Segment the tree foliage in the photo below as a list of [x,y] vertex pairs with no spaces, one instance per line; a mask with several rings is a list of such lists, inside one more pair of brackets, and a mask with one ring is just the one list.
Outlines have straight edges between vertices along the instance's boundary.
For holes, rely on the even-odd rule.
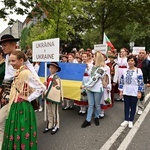
[[18,15],[21,15],[28,14],[32,7],[33,8],[35,6],[36,2],[31,0],[25,1],[27,0],[5,0],[1,1],[2,2],[0,3],[4,5],[1,5],[0,14],[0,18],[3,18],[5,20],[9,20],[9,24],[13,24],[15,20],[13,18],[9,18],[10,13],[11,14],[15,14],[14,13]]
[[[28,13],[29,8],[33,7],[33,10],[28,16],[32,18],[35,14],[39,19],[43,12],[47,15],[43,22],[38,22],[38,24],[29,29],[26,39],[24,40],[26,44],[32,43],[32,41],[37,40],[60,37],[61,41],[65,44],[72,45],[73,47],[78,45],[81,47],[91,47],[95,44],[102,43],[103,35],[104,31],[106,33],[114,45],[118,48],[125,47],[129,48],[129,42],[134,41],[137,46],[147,46],[147,50],[149,47],[148,41],[150,33],[150,13],[149,15],[150,2],[147,0],[120,0],[122,1],[114,0],[27,0],[29,1],[20,0],[20,6],[16,5],[17,0],[13,0],[9,1],[5,0],[3,2],[5,9],[3,7],[0,11],[0,17],[5,19],[10,14],[14,12],[21,14]],[[26,32],[25,31],[21,34],[25,35]],[[38,7],[34,7],[35,6],[40,6]]]

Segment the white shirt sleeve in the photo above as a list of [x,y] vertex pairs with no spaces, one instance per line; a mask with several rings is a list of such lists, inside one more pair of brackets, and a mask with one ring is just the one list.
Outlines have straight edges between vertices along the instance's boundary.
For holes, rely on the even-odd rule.
[[113,82],[116,83],[118,82],[118,65],[116,64],[114,68],[115,72],[114,70],[114,75]]
[[37,74],[38,74],[38,73],[40,66],[39,64],[35,64],[34,67],[35,70]]
[[27,84],[32,88],[34,89],[34,92],[30,93],[32,94],[26,99],[30,102],[35,99],[39,97],[46,89],[45,85],[39,80],[37,79],[36,78],[32,73],[31,76],[30,75],[29,80]]
[[13,80],[16,70],[16,69],[13,68],[9,63],[9,55],[6,55],[5,62],[5,74],[4,79],[7,80]]
[[24,61],[24,63],[31,72],[39,79],[39,77],[35,70],[33,66],[29,61],[28,59],[25,63]]

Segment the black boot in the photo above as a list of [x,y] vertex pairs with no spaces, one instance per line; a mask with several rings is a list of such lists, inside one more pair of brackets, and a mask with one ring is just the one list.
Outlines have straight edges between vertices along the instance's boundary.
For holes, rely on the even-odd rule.
[[94,121],[96,126],[99,126],[99,118],[95,118]]
[[81,126],[83,128],[84,128],[91,125],[91,123],[85,120]]

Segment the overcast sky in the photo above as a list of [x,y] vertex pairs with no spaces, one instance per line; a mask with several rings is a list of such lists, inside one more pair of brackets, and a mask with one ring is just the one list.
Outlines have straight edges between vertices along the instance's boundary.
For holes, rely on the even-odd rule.
[[[8,21],[6,22],[6,21],[3,21],[3,19],[0,19],[0,33],[8,27]],[[26,18],[26,16],[17,16],[17,15],[13,15],[13,19],[16,20],[18,19],[19,21],[24,22],[25,18]],[[11,15],[12,16],[12,15]],[[11,17],[12,18],[12,17]]]
[[[7,22],[2,19],[0,19],[0,33],[8,27],[9,18],[13,18],[14,20],[18,20],[17,19],[22,22],[24,22],[25,19],[27,15],[21,16],[22,15],[11,14],[13,15],[9,15],[8,18],[7,16],[8,20]],[[2,2],[0,0],[0,8],[4,6]],[[20,0],[16,0],[18,1]]]

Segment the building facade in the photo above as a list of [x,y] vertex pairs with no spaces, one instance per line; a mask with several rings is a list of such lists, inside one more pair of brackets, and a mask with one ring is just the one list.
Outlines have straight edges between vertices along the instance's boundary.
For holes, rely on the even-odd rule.
[[[12,26],[8,26],[5,30],[0,33],[0,37],[4,35],[5,34],[10,34],[14,36],[16,38],[20,38],[22,30],[23,30],[23,23],[21,21],[17,20]],[[19,47],[19,42],[18,45]]]

